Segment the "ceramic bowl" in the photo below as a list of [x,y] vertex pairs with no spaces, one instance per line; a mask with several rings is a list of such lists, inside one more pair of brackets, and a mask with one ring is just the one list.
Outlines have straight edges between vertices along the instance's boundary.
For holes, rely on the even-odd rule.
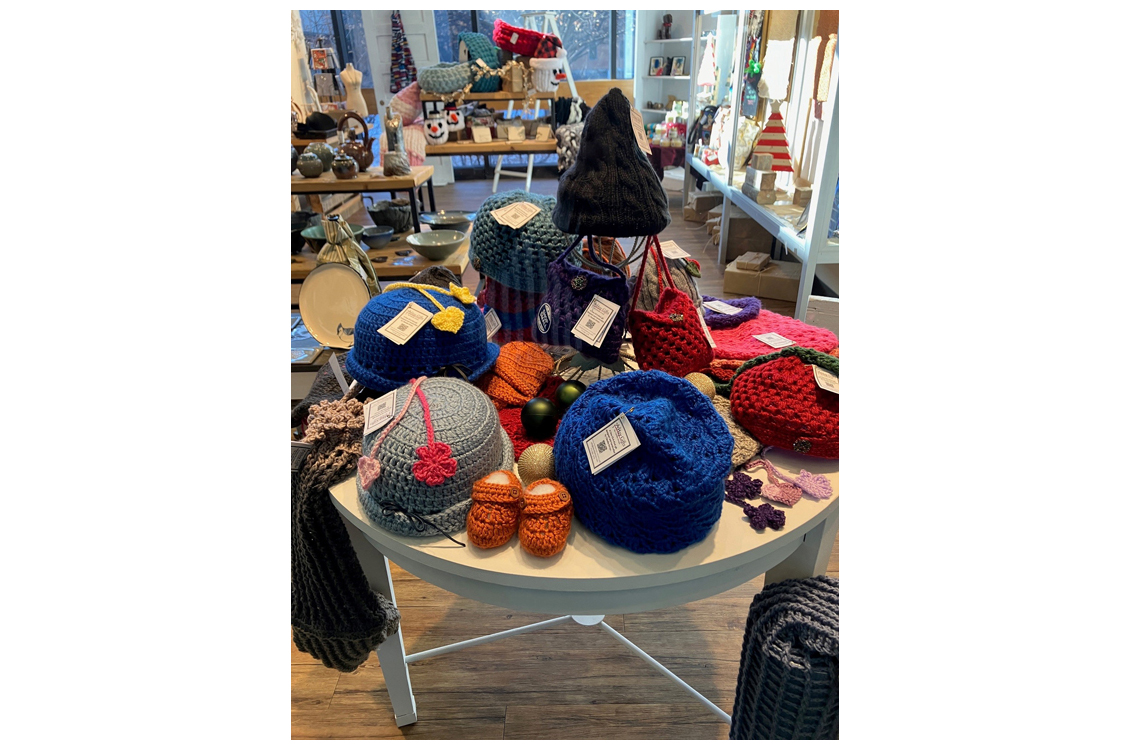
[[410,235],[405,239],[414,250],[427,259],[435,261],[443,261],[452,255],[465,240],[466,235],[463,231],[445,230],[422,232]]
[[388,245],[394,233],[392,226],[376,226],[363,229],[361,234],[364,244],[371,249],[381,249]]
[[440,211],[422,212],[419,217],[421,222],[439,230],[451,230],[461,232],[466,232],[476,217],[476,212],[438,210]]
[[[323,227],[320,225],[309,227],[301,231],[301,236],[307,240],[315,253],[319,252],[325,243],[326,239]],[[349,226],[355,237],[360,237],[361,233],[364,228],[360,225],[350,223]]]

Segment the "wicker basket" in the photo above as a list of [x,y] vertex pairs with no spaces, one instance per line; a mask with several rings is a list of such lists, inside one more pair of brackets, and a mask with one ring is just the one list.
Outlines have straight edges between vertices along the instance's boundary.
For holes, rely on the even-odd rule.
[[418,78],[421,90],[429,93],[440,94],[450,94],[461,90],[472,82],[471,63],[442,63],[419,71]]

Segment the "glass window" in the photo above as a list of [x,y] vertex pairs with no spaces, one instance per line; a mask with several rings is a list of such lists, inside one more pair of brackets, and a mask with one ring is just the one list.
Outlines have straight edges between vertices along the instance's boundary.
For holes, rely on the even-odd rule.
[[[435,10],[434,15],[437,37],[438,52],[442,62],[458,62],[458,34],[472,30],[472,10]],[[489,28],[485,33],[490,36]]]
[[334,48],[340,67],[333,72],[338,73],[349,62],[363,74],[362,88],[374,88],[361,14],[358,10],[341,11],[337,10],[301,10],[300,13],[308,54],[310,49],[320,46]]

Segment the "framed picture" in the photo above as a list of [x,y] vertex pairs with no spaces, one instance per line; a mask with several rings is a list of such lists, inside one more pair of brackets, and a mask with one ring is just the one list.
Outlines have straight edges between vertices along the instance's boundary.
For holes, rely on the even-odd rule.
[[652,76],[663,76],[666,63],[664,57],[659,56],[650,58],[649,75]]
[[686,74],[685,67],[686,60],[685,56],[676,56],[672,58],[671,73],[672,76],[680,76]]

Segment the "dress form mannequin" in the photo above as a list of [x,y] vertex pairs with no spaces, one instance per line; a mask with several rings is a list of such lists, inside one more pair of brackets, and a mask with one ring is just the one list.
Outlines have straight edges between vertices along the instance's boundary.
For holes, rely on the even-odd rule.
[[352,63],[347,63],[346,67],[340,73],[341,80],[345,87],[347,96],[346,103],[348,109],[357,113],[363,118],[369,114],[361,89],[363,73],[353,67]]

